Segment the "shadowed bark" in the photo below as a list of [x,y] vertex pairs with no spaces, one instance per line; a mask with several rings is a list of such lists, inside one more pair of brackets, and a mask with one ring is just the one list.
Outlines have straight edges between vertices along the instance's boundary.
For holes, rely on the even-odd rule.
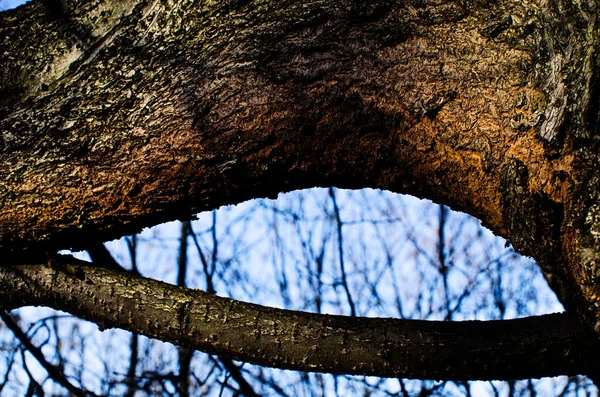
[[[100,241],[118,237],[166,220],[189,219],[193,213],[256,197],[272,197],[279,192],[314,186],[375,187],[425,197],[477,216],[489,228],[538,261],[554,281],[568,310],[594,327],[600,318],[600,174],[598,143],[598,34],[596,1],[394,1],[390,0],[236,1],[91,0],[76,2],[36,2],[0,15],[0,197],[0,252],[8,263],[38,263],[47,254],[63,248],[88,249]],[[125,326],[110,317],[123,310],[135,317],[139,304],[101,315],[81,301],[75,314],[111,326]],[[366,346],[351,352],[380,348],[380,375],[442,378],[447,375],[386,367],[386,348]],[[0,277],[11,286],[19,273],[41,276],[39,290],[51,295],[52,289],[41,288],[48,267],[3,267]],[[56,308],[74,305],[73,296],[56,290],[56,299],[11,299],[11,305],[49,303]],[[458,378],[493,378],[501,375],[471,361],[472,369],[456,372]],[[331,368],[353,356],[348,372],[364,373],[362,357],[336,350]],[[276,359],[255,351],[256,361],[289,368],[307,355]],[[70,273],[60,273],[72,290],[91,269],[78,267]],[[247,354],[219,345],[219,352],[240,358]],[[564,318],[521,320],[535,328],[536,323]],[[148,329],[163,318],[150,317],[143,328]],[[513,355],[511,370],[523,362]],[[482,327],[511,327],[496,322]],[[537,376],[528,371],[514,377]]]
[[50,260],[47,264],[10,266],[0,276],[0,299],[5,308],[42,304],[66,311],[98,324],[101,329],[117,327],[176,344],[238,360],[268,366],[296,370],[405,378],[462,379],[480,379],[487,380],[550,376],[565,374],[594,373],[598,367],[599,344],[595,333],[580,323],[572,314],[557,314],[513,320],[453,322],[364,318],[325,315],[270,308],[220,297],[197,290],[183,288],[123,272],[94,267],[73,258],[66,257]]

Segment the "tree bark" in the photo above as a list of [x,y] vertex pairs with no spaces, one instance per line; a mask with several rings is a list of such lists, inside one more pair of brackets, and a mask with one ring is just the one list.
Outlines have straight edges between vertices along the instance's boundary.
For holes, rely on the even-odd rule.
[[0,273],[0,301],[7,308],[33,304],[50,306],[73,314],[98,324],[101,329],[117,327],[182,346],[197,349],[231,359],[280,368],[339,374],[368,375],[402,378],[472,380],[518,379],[560,375],[595,374],[599,367],[600,342],[593,330],[582,325],[574,315],[564,313],[513,320],[451,322],[389,319],[325,315],[277,309],[220,297],[198,290],[183,288],[129,273],[94,267],[71,257],[51,259],[47,264],[10,266]]
[[[316,0],[312,1],[225,0],[208,2],[153,0],[90,0],[66,2],[36,2],[0,15],[1,92],[0,113],[0,250],[7,263],[39,262],[41,254],[64,248],[85,249],[98,241],[115,238],[167,220],[188,219],[193,213],[256,197],[272,197],[283,191],[316,186],[375,187],[428,198],[474,215],[496,233],[509,239],[520,252],[532,256],[562,285],[565,307],[594,327],[600,319],[600,199],[597,1],[469,1]],[[5,281],[16,269],[3,269]]]

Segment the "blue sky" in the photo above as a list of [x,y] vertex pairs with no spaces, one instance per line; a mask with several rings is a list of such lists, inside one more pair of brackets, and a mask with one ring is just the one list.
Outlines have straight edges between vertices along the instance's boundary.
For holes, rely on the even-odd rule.
[[10,9],[15,8],[18,6],[27,2],[27,0],[0,0],[0,10],[4,11]]

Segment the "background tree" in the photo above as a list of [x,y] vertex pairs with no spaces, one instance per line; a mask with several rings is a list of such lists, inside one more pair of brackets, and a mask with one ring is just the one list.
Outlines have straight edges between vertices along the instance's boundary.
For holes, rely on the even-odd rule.
[[[597,140],[597,11],[596,2],[379,2],[344,1],[212,2],[199,6],[193,2],[40,2],[0,15],[2,66],[0,186],[0,249],[7,264],[0,274],[3,308],[42,303],[69,311],[105,327],[119,327],[234,358],[280,367],[399,377],[494,378],[596,372],[597,336],[579,322],[595,326],[598,312],[597,257],[599,246]],[[486,324],[427,323],[311,315],[268,309],[162,284],[125,272],[89,266],[77,260],[52,256],[60,248],[92,249],[99,242],[166,220],[188,219],[191,213],[248,198],[317,185],[351,187],[371,186],[428,197],[476,215],[495,232],[508,238],[516,248],[535,257],[554,284],[570,314]],[[343,242],[344,225],[334,190],[330,190],[338,244],[339,285],[351,314],[358,312],[347,276]],[[449,367],[437,348],[443,344],[445,355],[468,348],[472,356]],[[449,283],[445,251],[437,250],[438,268],[442,282]],[[452,296],[445,293],[441,298],[449,314]],[[531,357],[536,366],[523,367],[522,356]],[[490,346],[502,347],[504,363]],[[498,340],[503,333],[514,338]]]

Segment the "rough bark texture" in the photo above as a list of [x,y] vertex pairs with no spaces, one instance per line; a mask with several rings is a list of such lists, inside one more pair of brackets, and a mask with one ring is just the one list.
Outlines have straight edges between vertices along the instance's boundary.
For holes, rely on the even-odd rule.
[[[187,346],[237,360],[281,368],[342,374],[371,375],[402,378],[465,379],[481,379],[485,380],[531,378],[568,374],[597,373],[600,344],[593,330],[583,326],[574,315],[558,314],[514,320],[453,322],[408,320],[322,315],[270,308],[219,297],[202,291],[183,288],[121,272],[94,267],[72,258],[53,260],[44,265],[12,266],[0,274],[0,299],[7,307],[28,304],[49,305],[97,323],[102,329],[116,327],[137,332],[182,346]],[[19,287],[19,295],[8,292]]]
[[192,213],[255,197],[273,196],[282,191],[315,186],[376,187],[429,198],[479,217],[487,227],[510,240],[516,248],[533,257],[565,287],[565,304],[593,326],[600,317],[600,168],[598,162],[598,10],[596,0],[480,1],[298,0],[146,1],[39,1],[0,16],[0,68],[0,251],[11,263],[33,259],[40,254],[62,248],[85,249],[95,241],[114,238],[166,220],[189,218]]

